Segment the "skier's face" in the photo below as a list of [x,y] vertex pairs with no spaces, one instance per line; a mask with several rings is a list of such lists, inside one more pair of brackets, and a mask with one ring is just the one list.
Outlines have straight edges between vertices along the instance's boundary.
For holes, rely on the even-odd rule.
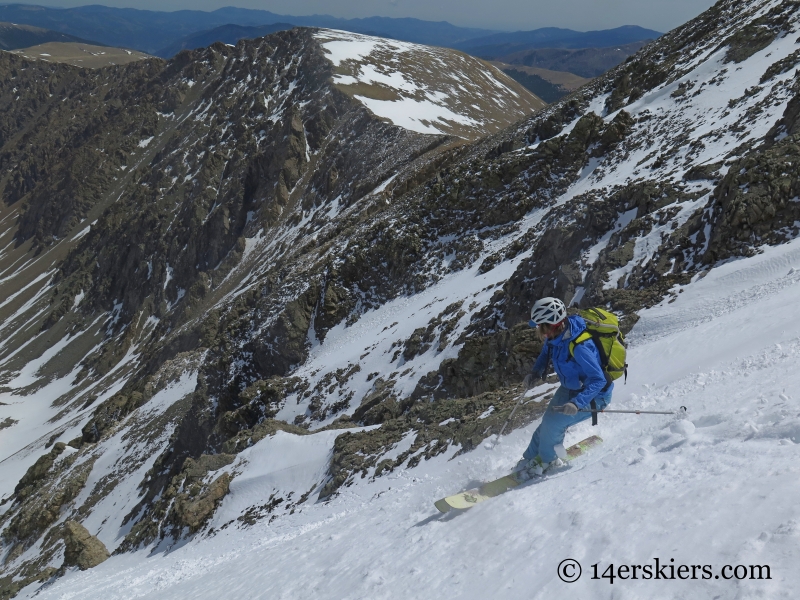
[[542,337],[545,339],[551,339],[557,335],[556,330],[557,332],[558,326],[556,325],[545,324],[537,325],[537,329]]
[[565,322],[563,321],[560,323],[555,325],[547,324],[541,324],[537,326],[537,330],[543,339],[547,340],[551,340],[557,337],[562,334],[565,328]]

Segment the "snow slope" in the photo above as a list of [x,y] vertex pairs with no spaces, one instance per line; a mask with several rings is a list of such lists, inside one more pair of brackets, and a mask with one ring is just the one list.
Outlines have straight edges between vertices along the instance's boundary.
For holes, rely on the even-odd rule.
[[[612,408],[689,409],[685,420],[667,416],[602,415],[597,429],[584,422],[568,433],[568,443],[598,432],[606,442],[559,474],[510,492],[462,514],[438,515],[433,500],[505,472],[520,456],[536,423],[508,435],[491,451],[487,445],[449,462],[452,452],[370,482],[360,480],[327,503],[307,504],[272,524],[262,519],[249,528],[228,527],[197,538],[164,553],[141,552],[116,556],[89,572],[72,572],[39,592],[37,598],[360,598],[643,598],[792,598],[800,586],[800,510],[796,501],[800,488],[800,411],[798,407],[800,324],[792,315],[800,300],[800,239],[751,258],[730,262],[685,287],[675,301],[644,311],[632,335],[630,380],[615,390]],[[591,579],[594,563],[601,575],[609,565],[654,565],[655,558],[666,564],[710,566],[707,580],[699,568],[696,580],[643,580]],[[296,438],[295,460],[288,460],[279,478],[308,477],[324,433]],[[717,579],[726,565],[769,565],[771,579],[748,581]],[[264,451],[287,436],[281,433],[252,447],[253,475],[267,476],[269,459]],[[584,573],[577,583],[566,584],[557,577],[558,564],[569,557],[580,562]],[[249,493],[245,474],[220,508],[223,515]],[[29,586],[23,595],[32,598],[39,586]]]
[[335,30],[321,30],[315,35],[334,67],[334,81],[339,88],[355,97],[376,115],[408,130],[426,134],[451,134],[468,139],[474,139],[509,125],[547,104],[491,64],[457,51]]

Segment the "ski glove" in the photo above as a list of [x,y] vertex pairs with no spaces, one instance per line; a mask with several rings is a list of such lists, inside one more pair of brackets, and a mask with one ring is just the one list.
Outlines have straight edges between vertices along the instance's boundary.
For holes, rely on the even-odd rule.
[[568,416],[573,416],[577,414],[578,410],[577,406],[573,402],[569,402],[562,406],[562,413]]
[[528,390],[534,387],[536,381],[542,378],[542,373],[530,373],[524,377],[522,384],[524,388]]

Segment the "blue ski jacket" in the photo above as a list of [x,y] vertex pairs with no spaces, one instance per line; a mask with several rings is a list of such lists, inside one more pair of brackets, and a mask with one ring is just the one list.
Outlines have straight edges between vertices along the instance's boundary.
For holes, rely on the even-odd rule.
[[532,369],[534,376],[541,377],[547,367],[548,359],[552,359],[553,365],[562,386],[570,390],[580,391],[571,401],[580,409],[586,409],[592,400],[609,385],[608,392],[613,386],[607,380],[601,365],[600,355],[593,341],[589,340],[574,346],[574,357],[570,355],[569,344],[586,329],[586,323],[582,317],[575,315],[568,318],[568,324],[564,332],[556,338],[545,342],[541,352]]

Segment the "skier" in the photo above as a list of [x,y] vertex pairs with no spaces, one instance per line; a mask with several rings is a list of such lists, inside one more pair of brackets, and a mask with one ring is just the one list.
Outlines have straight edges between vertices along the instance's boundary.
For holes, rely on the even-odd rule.
[[593,413],[578,411],[590,407],[603,410],[610,402],[614,383],[603,370],[599,353],[594,343],[575,344],[570,354],[570,345],[586,328],[586,322],[578,315],[568,317],[564,303],[558,298],[546,297],[537,301],[532,308],[530,326],[536,328],[544,339],[543,348],[530,373],[525,378],[523,383],[527,389],[533,387],[535,381],[542,378],[551,359],[561,385],[554,395],[522,458],[515,467],[515,471],[526,469],[536,475],[541,475],[544,470],[563,464],[558,456],[559,452],[563,453],[563,442],[566,429],[570,426],[588,419]]

